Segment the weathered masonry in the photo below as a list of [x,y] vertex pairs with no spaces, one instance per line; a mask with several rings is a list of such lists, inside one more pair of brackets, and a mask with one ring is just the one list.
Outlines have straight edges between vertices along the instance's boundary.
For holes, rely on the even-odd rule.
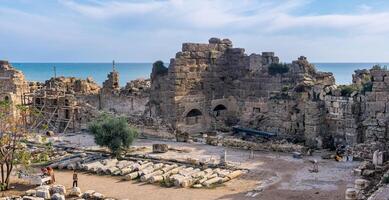
[[[261,130],[291,136],[305,141],[308,146],[325,147],[336,144],[348,144],[381,143],[382,148],[388,148],[388,83],[387,70],[366,70],[365,76],[371,77],[372,90],[363,94],[357,92],[347,96],[340,95],[332,73],[320,72],[302,56],[290,64],[282,64],[272,51],[259,54],[246,55],[243,48],[234,48],[231,41],[226,39],[211,38],[207,44],[184,43],[180,52],[170,61],[170,65],[166,72],[154,68],[151,76],[152,80],[150,102],[156,113],[166,119],[177,130],[190,133],[212,131],[225,124],[230,125],[236,124]],[[356,84],[362,85],[361,81],[355,80]],[[354,75],[356,80],[361,75]]]
[[196,133],[213,131],[229,131],[233,125],[259,130],[284,136],[312,147],[325,148],[340,144],[353,145],[360,157],[370,157],[375,150],[389,150],[389,73],[387,69],[376,66],[369,70],[357,70],[353,76],[353,84],[349,86],[336,86],[333,74],[328,72],[320,72],[303,56],[288,64],[281,63],[278,57],[272,52],[246,55],[244,48],[235,48],[229,39],[211,38],[208,44],[184,43],[180,52],[171,60],[168,68],[160,65],[154,65],[150,78],[145,80],[140,79],[131,81],[124,87],[119,87],[119,74],[114,67],[101,88],[90,78],[83,80],[72,77],[55,77],[43,83],[26,82],[22,73],[14,68],[6,61],[0,61],[0,101],[10,101],[13,105],[23,104],[32,106],[44,114],[39,125],[43,124],[56,131],[61,132],[71,129],[85,128],[86,122],[103,111],[125,116],[136,125],[152,126],[156,129],[165,128],[171,132]]

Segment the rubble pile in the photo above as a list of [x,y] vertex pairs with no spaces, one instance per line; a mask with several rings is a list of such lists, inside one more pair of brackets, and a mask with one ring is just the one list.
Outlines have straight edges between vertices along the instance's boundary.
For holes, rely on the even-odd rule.
[[206,143],[210,145],[217,146],[223,146],[240,149],[264,151],[286,152],[305,152],[309,149],[306,147],[301,145],[290,143],[284,140],[280,141],[270,141],[262,143],[253,142],[240,139],[236,138],[224,137],[212,136],[208,136],[206,139]]
[[362,161],[358,168],[354,169],[354,174],[360,177],[355,180],[355,184],[353,188],[348,188],[346,191],[346,199],[353,200],[367,199],[372,200],[379,200],[381,195],[386,193],[381,193],[387,191],[387,187],[389,182],[389,162],[384,163],[369,161]]
[[66,190],[65,186],[56,184],[54,185],[45,185],[37,187],[34,189],[32,189],[25,191],[23,196],[1,197],[0,196],[0,200],[58,200],[73,199],[96,200],[113,200],[113,198],[106,198],[103,194],[96,192],[93,190],[88,190],[83,193],[82,193],[80,188],[78,187],[74,187],[69,190],[71,191]]
[[128,95],[133,95],[137,96],[150,94],[149,93],[151,83],[150,79],[135,79],[137,80],[133,80],[127,83],[125,87],[121,89],[121,94]]
[[98,94],[100,90],[100,86],[94,81],[92,77],[88,77],[87,79],[82,79],[74,77],[65,77],[61,76],[61,77],[52,78],[46,81],[44,85],[46,87],[53,88],[55,87],[61,90],[72,92],[79,94],[89,95],[92,94]]
[[192,187],[196,188],[205,187],[210,187],[227,182],[238,177],[244,173],[244,170],[238,170],[219,168],[213,168],[215,169],[208,168],[192,167],[179,163],[171,163],[144,160],[140,159],[124,160],[98,158],[91,156],[93,157],[74,157],[51,164],[50,167],[59,169],[80,170],[92,173],[116,176],[121,176],[123,180],[133,180],[137,179],[143,182],[152,184],[157,183],[170,187],[170,186],[181,187]]

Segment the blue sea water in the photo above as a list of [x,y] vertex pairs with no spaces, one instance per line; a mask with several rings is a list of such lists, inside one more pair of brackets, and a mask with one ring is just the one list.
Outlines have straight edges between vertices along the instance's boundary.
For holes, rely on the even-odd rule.
[[[82,78],[86,78],[90,76],[98,83],[101,84],[107,78],[107,74],[112,71],[112,63],[12,63],[12,65],[23,72],[28,80],[35,81],[44,81],[54,76],[54,65],[55,67],[57,76],[72,76]],[[370,69],[374,64],[389,65],[389,63],[314,63],[316,67],[319,71],[332,72],[335,76],[337,84],[346,84],[351,83],[353,72],[357,69]],[[120,85],[123,86],[129,81],[138,78],[149,78],[152,68],[152,63],[116,63],[116,69],[120,74]]]
[[[11,63],[14,67],[22,71],[27,79],[31,81],[44,81],[49,79],[54,76],[54,67],[55,65],[56,73],[57,77],[62,76],[68,77],[71,76],[86,79],[84,78],[91,77],[100,85],[107,79],[107,75],[112,71],[112,63]],[[139,78],[149,78],[152,68],[152,63],[115,63],[115,70],[119,72],[120,76],[120,85],[123,86],[129,81]]]

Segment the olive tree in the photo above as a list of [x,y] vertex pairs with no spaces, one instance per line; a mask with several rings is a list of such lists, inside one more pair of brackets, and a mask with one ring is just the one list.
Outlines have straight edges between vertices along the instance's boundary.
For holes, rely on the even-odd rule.
[[126,119],[122,117],[115,117],[108,115],[104,114],[93,121],[89,124],[89,130],[94,136],[95,141],[97,145],[108,147],[115,156],[119,156],[123,149],[128,148],[132,143],[137,136],[139,132],[134,128],[129,126]]

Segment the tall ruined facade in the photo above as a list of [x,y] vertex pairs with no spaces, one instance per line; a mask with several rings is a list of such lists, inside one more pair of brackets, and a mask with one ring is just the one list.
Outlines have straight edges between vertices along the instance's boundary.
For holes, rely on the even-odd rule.
[[[184,43],[181,52],[176,53],[176,58],[171,60],[167,74],[157,74],[154,69],[151,76],[152,80],[152,88],[151,101],[155,103],[158,113],[168,119],[172,126],[179,130],[189,132],[207,131],[215,129],[215,124],[221,121],[234,123],[280,134],[287,134],[306,139],[314,145],[321,143],[325,135],[322,131],[322,125],[324,111],[323,106],[324,88],[335,85],[334,78],[331,73],[316,72],[313,66],[303,57],[287,65],[279,63],[279,58],[275,56],[273,52],[264,52],[260,54],[246,55],[243,48],[233,48],[231,41],[227,39],[210,38],[209,44],[202,44]],[[276,71],[280,68],[288,69]]]
[[12,106],[12,115],[17,115],[17,111],[15,106],[18,105],[22,104],[22,97],[24,93],[29,92],[29,87],[27,82],[22,72],[19,71],[12,67],[10,63],[7,61],[0,61],[0,101],[8,101]]
[[231,41],[226,39],[211,38],[208,44],[184,43],[181,51],[176,54],[175,58],[171,59],[169,67],[165,70],[153,68],[151,76],[151,82],[150,106],[155,108],[155,114],[163,117],[177,130],[190,133],[211,131],[217,129],[219,123],[235,124],[275,133],[303,141],[309,146],[318,147],[327,147],[339,144],[348,144],[352,145],[382,141],[381,143],[388,145],[388,85],[387,71],[378,70],[369,72],[366,76],[370,76],[373,85],[372,91],[365,94],[356,93],[345,97],[338,94],[338,90],[332,73],[318,72],[303,56],[289,64],[282,64],[272,51],[259,54],[246,55],[243,48],[234,48]]

